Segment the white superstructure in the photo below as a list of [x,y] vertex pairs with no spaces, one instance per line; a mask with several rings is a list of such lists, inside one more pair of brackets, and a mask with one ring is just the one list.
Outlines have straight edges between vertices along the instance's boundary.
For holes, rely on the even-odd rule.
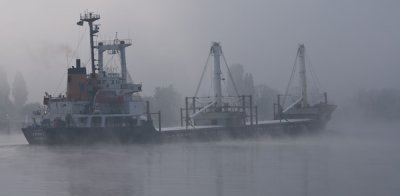
[[[36,124],[39,119],[42,126],[53,127],[61,126],[72,127],[116,127],[137,126],[147,120],[146,105],[137,93],[142,91],[142,84],[136,84],[127,80],[128,73],[127,69],[125,49],[133,44],[130,39],[120,40],[117,38],[111,41],[94,42],[93,38],[99,31],[99,25],[93,24],[94,21],[101,19],[99,15],[88,12],[81,16],[80,20],[77,24],[81,26],[86,22],[90,25],[90,42],[92,73],[86,73],[86,67],[81,67],[80,59],[77,59],[76,65],[68,69],[68,73],[67,90],[66,95],[52,96],[46,93],[44,100],[44,108],[42,112],[37,113],[39,118],[35,119]],[[120,73],[104,70],[104,52],[113,55],[119,55],[121,72]],[[97,50],[97,59],[94,58],[95,50]]]

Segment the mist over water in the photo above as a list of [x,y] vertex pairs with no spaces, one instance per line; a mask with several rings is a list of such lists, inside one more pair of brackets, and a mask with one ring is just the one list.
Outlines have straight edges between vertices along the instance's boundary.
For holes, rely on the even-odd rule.
[[332,121],[326,131],[318,135],[280,138],[264,138],[256,140],[243,140],[212,142],[180,143],[153,145],[105,145],[83,146],[28,146],[22,135],[16,133],[9,135],[1,135],[0,144],[0,195],[169,195],[173,196],[182,195],[296,195],[363,195],[398,195],[400,191],[398,184],[400,180],[400,158],[398,154],[400,150],[398,122],[373,124],[353,122]]
[[[19,195],[80,195],[97,196],[101,195],[168,196],[319,196],[400,196],[400,120],[399,59],[400,49],[399,0],[388,0],[286,1],[275,0],[263,1],[211,1],[158,0],[146,1],[114,0],[61,1],[43,0],[25,2],[4,0],[1,13],[0,50],[0,188],[0,196]],[[193,95],[212,41],[220,42],[229,65],[242,64],[244,74],[251,73],[251,80],[267,101],[263,102],[254,99],[262,118],[272,117],[272,107],[277,94],[285,92],[298,44],[304,43],[322,87],[321,91],[328,92],[329,102],[339,105],[326,131],[317,135],[271,138],[262,138],[255,140],[227,140],[216,142],[174,143],[151,145],[115,145],[41,146],[28,145],[19,128],[11,128],[11,134],[4,134],[4,124],[21,124],[42,102],[44,91],[56,96],[66,93],[67,68],[74,66],[75,58],[82,59],[82,66],[90,69],[89,30],[76,25],[79,15],[86,10],[101,14],[100,31],[95,41],[113,40],[117,34],[120,39],[132,38],[134,45],[127,50],[128,69],[134,82],[143,84],[143,97],[151,101],[152,111],[163,111],[165,126],[179,124],[179,108],[184,105],[183,97]],[[211,85],[206,85],[206,93]]]

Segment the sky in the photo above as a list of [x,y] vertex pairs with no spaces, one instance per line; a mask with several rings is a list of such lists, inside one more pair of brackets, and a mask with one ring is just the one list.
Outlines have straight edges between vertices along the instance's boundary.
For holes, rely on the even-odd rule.
[[352,97],[355,92],[361,89],[399,88],[400,58],[400,0],[338,0],[334,1],[322,0],[204,0],[198,1],[186,0],[46,0],[26,1],[22,0],[0,0],[2,4],[0,11],[0,44],[0,66],[7,71],[10,85],[17,71],[24,75],[29,91],[29,101],[41,101],[45,91],[54,94],[64,93],[66,88],[66,68],[74,65],[75,58],[81,58],[83,63],[89,65],[89,43],[87,27],[76,26],[80,14],[87,10],[101,14],[99,40],[113,40],[117,31],[120,39],[129,38],[133,40],[133,46],[127,49],[128,70],[135,82],[143,83],[144,95],[152,95],[155,87],[172,84],[184,96],[193,96],[198,81],[212,42],[217,41],[221,43],[226,58],[229,64],[241,63],[246,71],[252,73],[256,84],[265,84],[283,93],[289,80],[291,70],[299,42],[304,44],[324,91],[328,92],[332,101],[340,103]]

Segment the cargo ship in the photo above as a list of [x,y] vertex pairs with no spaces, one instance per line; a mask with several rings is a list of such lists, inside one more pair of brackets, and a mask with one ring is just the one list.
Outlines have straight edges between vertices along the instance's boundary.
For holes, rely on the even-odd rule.
[[[196,140],[217,140],[225,138],[248,138],[266,135],[296,134],[323,129],[330,117],[336,106],[328,104],[326,92],[324,101],[314,105],[308,104],[305,74],[305,65],[301,62],[300,77],[303,77],[302,84],[303,93],[297,101],[284,110],[281,104],[279,95],[274,108],[274,120],[258,121],[257,107],[253,103],[252,95],[239,95],[234,84],[236,96],[223,96],[222,91],[222,82],[221,59],[228,68],[229,77],[232,77],[222,51],[221,45],[217,42],[212,43],[208,59],[213,57],[213,94],[206,97],[198,96],[199,85],[194,96],[185,98],[185,108],[181,108],[181,127],[161,127],[160,113],[158,113],[158,129],[155,128],[150,109],[149,102],[142,100],[139,94],[142,90],[142,84],[132,83],[127,70],[126,55],[125,49],[133,44],[129,39],[121,40],[116,37],[113,41],[94,42],[94,38],[99,31],[99,25],[94,22],[100,19],[100,15],[88,12],[81,15],[77,24],[81,26],[87,23],[89,27],[90,38],[91,72],[87,73],[86,67],[82,66],[80,59],[76,59],[76,65],[68,68],[67,89],[66,94],[55,96],[45,93],[42,110],[34,111],[35,115],[31,124],[23,128],[22,131],[29,144],[86,144],[102,142],[121,143],[141,143],[183,140],[189,141]],[[104,52],[114,55],[118,55],[120,59],[120,71],[116,72],[104,69]],[[304,55],[304,45],[300,45],[297,56],[302,59]],[[201,78],[205,75],[203,70]],[[97,51],[97,59],[94,58]]]

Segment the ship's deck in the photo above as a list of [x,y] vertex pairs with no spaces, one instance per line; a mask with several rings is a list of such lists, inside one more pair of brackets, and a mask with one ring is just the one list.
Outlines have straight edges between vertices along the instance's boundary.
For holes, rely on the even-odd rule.
[[[186,127],[188,128],[179,126],[177,127],[162,127],[161,130],[163,132],[174,131],[193,130],[202,130],[206,129],[221,128],[225,126],[219,125],[210,125],[204,126],[204,125],[202,126],[190,126]],[[258,125],[265,125],[284,124],[298,122],[307,122],[312,120],[310,119],[289,119],[285,120],[270,120],[258,121]],[[246,122],[246,125],[251,125],[251,123],[250,122]],[[255,121],[253,125],[257,125],[255,123]]]

